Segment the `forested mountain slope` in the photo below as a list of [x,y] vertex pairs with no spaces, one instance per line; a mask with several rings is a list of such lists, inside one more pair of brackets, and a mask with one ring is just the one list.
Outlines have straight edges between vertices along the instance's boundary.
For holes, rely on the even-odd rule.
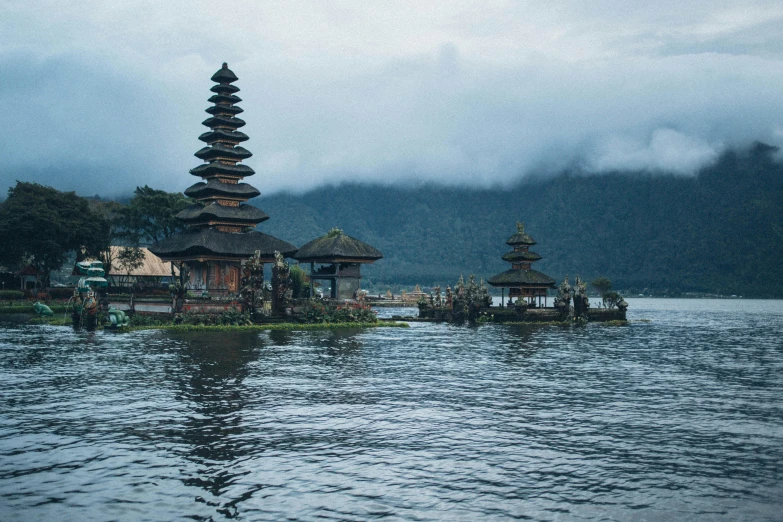
[[567,273],[589,279],[603,274],[618,288],[636,292],[646,289],[659,293],[700,292],[783,298],[783,166],[774,160],[772,147],[759,144],[750,151],[726,153],[716,164],[691,177],[620,172],[593,176],[569,175],[526,181],[507,189],[446,188],[435,186],[399,187],[349,185],[321,188],[300,195],[277,194],[252,200],[273,218],[259,226],[260,230],[300,245],[336,227],[380,249],[385,257],[367,270],[368,284],[453,284],[460,274],[473,274],[486,278],[508,267],[499,257],[509,249],[503,242],[513,233],[516,220],[525,221],[527,231],[539,242],[532,248],[544,257],[535,267],[559,280]]

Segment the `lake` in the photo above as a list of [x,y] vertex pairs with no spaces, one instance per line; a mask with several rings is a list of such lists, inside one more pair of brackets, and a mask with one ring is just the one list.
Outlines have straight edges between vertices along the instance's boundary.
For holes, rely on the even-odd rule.
[[630,299],[629,326],[535,327],[493,325],[474,328],[412,322],[411,328],[251,333],[76,332],[60,327],[0,324],[0,520],[509,520],[782,520],[783,488],[783,301]]

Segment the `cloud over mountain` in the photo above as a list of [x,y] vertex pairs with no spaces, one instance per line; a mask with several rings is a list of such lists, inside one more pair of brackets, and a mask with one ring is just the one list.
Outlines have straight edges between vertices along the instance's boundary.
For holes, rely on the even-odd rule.
[[727,147],[742,146],[756,140],[783,145],[783,13],[776,2],[662,2],[640,6],[630,2],[602,2],[598,7],[579,2],[392,2],[183,2],[33,2],[0,6],[0,99],[4,108],[0,186],[7,187],[16,179],[31,180],[85,193],[118,194],[144,183],[171,190],[182,190],[191,182],[186,172],[200,162],[191,155],[198,149],[211,75],[225,60],[239,77],[251,166],[259,173],[252,182],[263,191],[300,190],[344,180],[494,185],[511,183],[526,175],[570,168],[592,173],[622,169],[673,172],[688,175],[713,161]]

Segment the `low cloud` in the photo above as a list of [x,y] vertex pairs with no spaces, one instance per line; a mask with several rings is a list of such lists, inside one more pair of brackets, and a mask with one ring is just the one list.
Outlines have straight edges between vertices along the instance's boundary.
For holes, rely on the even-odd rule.
[[196,180],[186,173],[200,162],[191,155],[198,149],[212,73],[226,60],[237,75],[252,158],[246,162],[259,173],[250,181],[263,192],[304,190],[340,181],[506,185],[532,174],[578,169],[588,173],[629,170],[691,175],[715,160],[725,148],[745,146],[756,140],[783,146],[783,18],[773,2],[751,2],[738,11],[731,2],[675,3],[656,9],[613,1],[594,8],[579,2],[561,2],[546,9],[502,2],[412,3],[405,9],[363,2],[340,2],[316,7],[306,2],[235,3],[201,8],[172,1],[141,19],[134,1],[115,6],[88,3],[71,7],[35,2],[3,9],[0,25],[0,96],[7,124],[0,145],[0,187],[8,187],[17,179],[36,181],[87,194],[121,195],[142,184],[181,191]]

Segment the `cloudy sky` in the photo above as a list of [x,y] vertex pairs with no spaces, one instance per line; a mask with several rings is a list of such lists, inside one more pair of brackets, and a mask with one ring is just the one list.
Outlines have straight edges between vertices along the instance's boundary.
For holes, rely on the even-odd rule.
[[252,158],[246,162],[258,172],[250,181],[264,193],[286,190],[300,191],[349,179],[403,184],[430,180],[450,184],[504,185],[530,175],[572,169],[598,174],[615,169],[669,171],[690,176],[726,149],[759,140],[783,146],[783,3],[776,1],[511,1],[476,0],[423,1],[152,1],[0,1],[0,94],[3,138],[0,142],[0,192],[18,180],[34,181],[85,194],[117,195],[143,184],[180,191],[196,181],[187,171],[200,163],[192,154],[200,148],[211,75],[225,60],[238,76]]

